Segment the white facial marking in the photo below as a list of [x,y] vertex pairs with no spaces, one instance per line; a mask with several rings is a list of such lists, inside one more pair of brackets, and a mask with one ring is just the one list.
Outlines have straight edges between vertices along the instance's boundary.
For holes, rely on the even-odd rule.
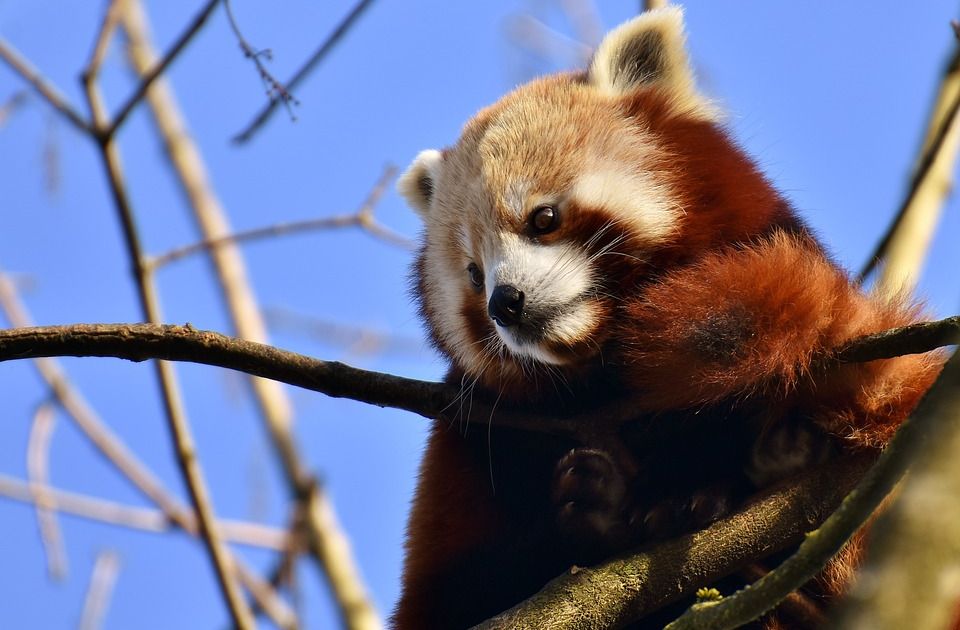
[[[582,249],[568,243],[538,244],[512,233],[504,233],[491,254],[486,272],[486,289],[488,301],[497,285],[511,285],[523,293],[525,307],[537,312],[550,314],[545,321],[544,337],[552,341],[575,342],[589,335],[596,324],[595,309],[589,304],[579,301],[592,285],[592,271],[589,259]],[[529,357],[548,364],[561,364],[565,362],[538,343],[518,340],[511,329],[495,325],[497,333],[507,348],[516,355]]]
[[623,167],[609,165],[584,174],[576,181],[572,193],[573,198],[585,206],[604,209],[633,227],[638,236],[653,244],[666,241],[676,228],[682,210],[674,200],[668,186],[641,172],[631,172]]

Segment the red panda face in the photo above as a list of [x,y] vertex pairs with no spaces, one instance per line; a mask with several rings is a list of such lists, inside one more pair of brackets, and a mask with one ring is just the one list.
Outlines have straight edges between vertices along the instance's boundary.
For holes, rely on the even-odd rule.
[[448,150],[422,152],[400,181],[399,188],[425,220],[425,237],[415,271],[415,294],[437,347],[450,357],[459,371],[493,389],[534,386],[539,378],[564,377],[599,362],[613,334],[620,306],[650,274],[662,252],[679,247],[691,232],[689,215],[699,196],[687,183],[691,174],[699,182],[694,166],[687,168],[682,145],[667,129],[669,120],[715,130],[715,110],[695,91],[683,44],[681,10],[672,8],[647,13],[610,33],[601,45],[588,73],[546,77],[522,87],[484,110],[465,125],[461,138]]

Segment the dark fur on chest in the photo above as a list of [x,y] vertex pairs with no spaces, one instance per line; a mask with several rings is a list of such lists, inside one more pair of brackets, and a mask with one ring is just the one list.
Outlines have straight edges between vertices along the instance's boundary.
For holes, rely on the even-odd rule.
[[[445,572],[437,597],[449,597],[461,603],[449,612],[457,617],[443,621],[451,628],[469,627],[536,593],[545,583],[573,565],[588,565],[610,556],[610,548],[591,548],[565,536],[558,526],[556,507],[550,501],[552,479],[558,462],[570,450],[583,445],[562,438],[497,427],[486,430],[474,424],[462,439],[470,459],[463,464],[488,478],[485,490],[499,509],[502,528],[494,543],[483,545],[460,557]],[[632,509],[644,511],[673,500],[680,502],[697,493],[718,486],[742,499],[752,490],[742,471],[751,446],[746,410],[720,407],[643,419],[626,427],[623,438],[640,471],[629,483]],[[638,527],[636,537],[629,546],[642,545],[645,538]]]

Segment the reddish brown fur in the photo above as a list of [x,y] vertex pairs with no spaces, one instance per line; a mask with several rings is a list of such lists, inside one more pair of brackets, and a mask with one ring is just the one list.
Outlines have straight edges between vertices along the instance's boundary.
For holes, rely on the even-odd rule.
[[[483,211],[473,206],[486,203],[495,220],[470,223],[461,215],[428,220],[467,224],[475,243],[491,225],[521,233],[527,228],[503,212],[502,191],[467,189],[479,170],[477,152],[486,131],[513,105],[587,104],[563,133],[562,150],[538,156],[539,144],[525,145],[530,154],[508,156],[517,166],[535,161],[548,189],[563,190],[570,186],[569,165],[579,149],[576,124],[588,125],[593,110],[616,123],[611,107],[655,143],[649,162],[639,166],[667,181],[683,212],[669,241],[651,243],[621,223],[588,246],[590,240],[612,217],[607,208],[567,204],[561,229],[544,237],[526,234],[532,242],[571,242],[591,251],[615,244],[614,254],[595,260],[603,281],[594,299],[603,324],[586,339],[550,349],[571,362],[561,366],[523,368],[510,354],[479,365],[456,365],[457,353],[438,326],[445,315],[429,297],[428,247],[447,264],[452,278],[461,278],[457,317],[469,342],[479,344],[496,330],[486,313],[486,295],[470,287],[465,270],[470,260],[450,238],[427,242],[417,263],[415,290],[436,346],[455,361],[447,380],[476,384],[478,394],[502,403],[535,403],[542,414],[559,408],[595,409],[619,396],[638,400],[637,422],[623,436],[641,471],[629,481],[635,514],[652,515],[663,506],[720,487],[745,489],[757,449],[787,435],[796,451],[807,448],[800,435],[828,444],[801,454],[800,463],[771,475],[770,480],[814,464],[823,453],[882,448],[937,375],[943,358],[935,354],[840,366],[829,355],[852,338],[916,321],[916,307],[863,294],[832,262],[785,201],[721,127],[701,112],[677,107],[675,95],[655,86],[638,89],[614,102],[577,90],[588,78],[569,74],[535,82],[478,114],[444,158],[458,180],[440,192],[445,205],[464,213]],[[474,425],[463,434],[440,422],[432,430],[411,515],[402,596],[393,620],[397,628],[441,630],[469,627],[527,597],[570,564],[589,562],[649,539],[682,533],[684,525],[655,534],[638,530],[612,548],[582,548],[561,533],[550,495],[554,466],[574,444],[537,435]],[[859,534],[807,589],[821,602],[844,591],[863,551]],[[776,616],[767,619],[767,627],[801,627]],[[548,118],[536,132],[550,134]]]

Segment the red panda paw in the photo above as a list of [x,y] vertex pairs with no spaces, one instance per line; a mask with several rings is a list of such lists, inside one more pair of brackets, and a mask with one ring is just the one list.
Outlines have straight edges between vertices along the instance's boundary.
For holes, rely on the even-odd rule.
[[720,482],[693,492],[687,496],[666,498],[646,508],[635,511],[630,517],[630,527],[641,532],[643,540],[654,540],[670,538],[700,530],[729,514],[742,503],[749,493],[742,484],[730,482]]
[[[605,553],[622,548],[628,544],[628,530],[626,518],[627,484],[623,474],[610,456],[602,450],[586,448],[574,448],[561,458],[555,468],[551,490],[551,498],[557,511],[557,526],[563,539],[574,546],[585,550],[598,551]],[[582,562],[590,562],[592,558],[582,558]]]

